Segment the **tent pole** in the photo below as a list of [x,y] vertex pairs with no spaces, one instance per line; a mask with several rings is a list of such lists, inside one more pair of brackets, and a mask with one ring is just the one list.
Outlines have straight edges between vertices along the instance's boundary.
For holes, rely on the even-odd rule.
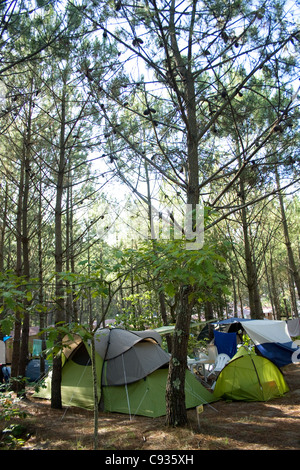
[[257,377],[259,386],[261,390],[263,398],[264,398],[264,392],[260,379],[256,366],[252,357],[250,356],[255,372]]

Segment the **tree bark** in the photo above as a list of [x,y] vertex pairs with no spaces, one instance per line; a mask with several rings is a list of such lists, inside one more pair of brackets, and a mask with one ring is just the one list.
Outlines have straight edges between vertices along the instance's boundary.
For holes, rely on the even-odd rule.
[[[24,179],[24,188],[22,202],[22,243],[23,265],[23,275],[25,280],[28,281],[30,277],[29,243],[28,220],[29,193],[30,187],[30,165],[31,153],[30,146],[31,148],[32,106],[32,90],[33,86],[31,84],[31,90],[28,111],[28,115],[27,126],[24,138],[23,150],[24,168],[25,172]],[[28,349],[29,343],[29,332],[30,320],[28,308],[29,303],[27,299],[24,299],[24,307],[22,331],[22,336],[19,367],[19,375],[25,377],[27,364],[29,357],[28,358],[29,353]]]
[[276,181],[278,192],[278,197],[281,211],[282,223],[287,251],[290,271],[292,278],[295,283],[299,300],[300,298],[300,276],[295,262],[294,255],[291,244],[290,239],[287,221],[285,213],[284,201],[282,195],[280,191],[280,179],[278,171],[275,165],[275,171]]
[[274,270],[272,253],[270,256],[270,279],[271,289],[274,306],[275,319],[277,320],[281,320],[281,309],[280,302],[278,294],[278,289],[276,285],[275,275]]
[[[173,337],[172,352],[170,361],[166,395],[166,405],[167,413],[166,420],[167,424],[174,426],[181,426],[187,424],[187,415],[185,403],[185,376],[187,365],[187,354],[191,315],[194,302],[191,295],[193,291],[192,286],[182,286],[180,294],[180,304],[175,326]],[[178,46],[175,29],[174,12],[175,14],[175,4],[173,0],[170,9],[170,34],[171,48],[177,66],[183,79],[184,87],[182,98],[186,112],[182,111],[183,115],[183,120],[186,125],[187,159],[186,203],[192,206],[194,212],[199,201],[199,174],[198,151],[198,133],[196,111],[196,101],[194,76],[191,69],[192,65],[191,61],[192,53],[192,41],[190,41],[188,53],[188,62],[186,66],[182,57]],[[194,15],[190,27],[190,38],[192,36],[194,21]],[[194,14],[195,10],[196,1],[194,2]]]
[[[55,324],[58,325],[65,321],[64,289],[63,282],[60,277],[59,273],[63,272],[63,254],[62,231],[62,201],[64,189],[65,161],[65,143],[66,109],[66,96],[65,85],[62,92],[61,107],[60,141],[59,160],[56,189],[55,222],[55,270],[56,274],[55,289],[55,300],[56,304],[55,315]],[[62,365],[61,360],[61,354],[57,353],[53,358],[52,386],[51,387],[51,407],[58,409],[62,408],[61,393],[61,369]],[[62,337],[58,335],[56,343],[57,347],[61,348]]]
[[242,211],[243,227],[244,242],[246,267],[247,277],[247,285],[249,297],[249,303],[251,318],[254,319],[262,319],[264,316],[260,296],[257,275],[256,263],[252,256],[249,235],[247,218],[246,211],[243,207]]
[[8,205],[8,185],[6,181],[5,190],[5,197],[3,205],[2,221],[2,225],[0,227],[0,272],[4,272],[4,251],[5,237],[5,233],[7,225]]
[[[175,326],[173,337],[172,352],[170,361],[166,395],[166,421],[168,425],[177,426],[181,426],[187,424],[187,415],[185,403],[185,377],[187,365],[187,354],[191,315],[194,303],[190,295],[193,291],[192,286],[182,286],[180,292],[180,304]],[[194,77],[191,68],[191,52],[192,42],[190,42],[188,54],[188,64],[185,65],[178,46],[175,30],[174,14],[175,10],[175,4],[173,0],[170,10],[170,32],[171,50],[174,55],[175,61],[184,83],[184,90],[182,98],[186,112],[182,111],[183,115],[183,120],[186,125],[187,159],[187,171],[186,200],[187,204],[191,205],[194,212],[199,201],[199,174],[198,151],[198,133],[196,113],[196,107],[195,86]],[[190,33],[192,33],[193,27],[193,21],[192,19]]]
[[[39,286],[38,297],[40,306],[43,306],[44,300],[43,275],[43,257],[42,234],[42,184],[41,173],[40,171],[39,188],[39,200],[38,223],[38,234],[37,232],[38,240],[38,272]],[[44,377],[46,370],[45,355],[44,351],[46,350],[46,334],[44,331],[41,335],[42,345],[42,353],[40,356],[40,378]],[[42,331],[46,328],[47,324],[47,316],[46,312],[43,307],[39,314],[39,323],[40,331]]]
[[[242,224],[244,241],[244,247],[246,270],[246,277],[249,300],[250,314],[252,319],[262,319],[264,316],[260,296],[258,282],[257,269],[255,260],[252,253],[251,245],[250,241],[249,224],[247,218],[247,210],[245,206],[246,196],[245,197],[244,177],[242,172],[239,179],[240,196],[243,203],[241,211]],[[240,161],[240,167],[242,164],[241,159]]]
[[181,287],[180,298],[180,310],[177,317],[173,338],[173,343],[166,390],[166,424],[172,426],[181,426],[187,424],[187,417],[185,403],[185,377],[187,365],[187,351],[189,336],[190,324],[192,309],[192,305],[189,299],[189,295],[193,292],[191,286]]
[[[19,187],[18,198],[17,213],[16,224],[16,246],[17,250],[16,257],[16,276],[21,278],[22,272],[22,206],[24,186],[25,163],[23,158],[21,158],[20,173]],[[21,333],[22,327],[21,312],[17,308],[16,313],[16,318],[14,328],[13,349],[12,353],[11,374],[12,381],[11,382],[11,386],[12,390],[18,393],[20,390],[20,386],[19,382],[13,379],[19,377],[20,346],[21,348]]]

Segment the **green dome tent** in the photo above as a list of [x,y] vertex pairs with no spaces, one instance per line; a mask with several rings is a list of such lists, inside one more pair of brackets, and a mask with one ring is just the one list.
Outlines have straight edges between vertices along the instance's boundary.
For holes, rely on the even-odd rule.
[[[161,347],[161,337],[157,332],[153,331],[134,332],[117,328],[105,328],[97,330],[95,337],[96,365],[98,382],[98,394],[100,407],[103,411],[116,412],[153,417],[163,416],[166,412],[165,397],[170,356]],[[90,346],[79,339],[65,349],[63,356],[62,379],[61,385],[62,401],[63,406],[76,406],[92,410],[94,406],[92,372],[90,354]],[[191,372],[187,369],[185,383],[186,407],[191,408],[216,401],[214,395],[205,388],[201,384]],[[37,397],[51,399],[51,371],[44,383],[44,387],[34,394]]]
[[266,401],[283,396],[289,390],[282,373],[276,365],[266,358],[258,355],[254,352],[248,351],[245,347],[241,347],[236,354],[220,373],[216,381],[214,389],[214,394],[216,398],[222,398],[226,400],[249,401]]

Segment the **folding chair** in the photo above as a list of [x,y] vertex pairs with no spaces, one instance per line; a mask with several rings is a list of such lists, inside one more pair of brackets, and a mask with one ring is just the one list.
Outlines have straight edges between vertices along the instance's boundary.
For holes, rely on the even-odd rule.
[[230,360],[230,358],[227,354],[223,353],[220,354],[219,353],[216,359],[215,364],[213,368],[210,372],[207,377],[211,376],[210,375],[218,373],[222,371],[222,370],[225,366]]

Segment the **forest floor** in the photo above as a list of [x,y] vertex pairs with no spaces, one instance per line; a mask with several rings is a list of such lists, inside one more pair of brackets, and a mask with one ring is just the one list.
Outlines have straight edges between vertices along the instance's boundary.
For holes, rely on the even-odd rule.
[[[156,451],[178,450],[182,451],[203,450],[300,450],[300,364],[292,364],[282,369],[290,390],[284,397],[267,402],[231,402],[219,401],[210,405],[205,405],[203,413],[197,416],[196,409],[188,410],[189,424],[183,428],[171,428],[166,426],[164,417],[158,418],[151,418],[136,416],[132,418],[126,415],[111,413],[99,413],[99,450],[114,451],[128,451],[139,450]],[[51,409],[49,401],[33,398],[31,390],[25,399],[18,402],[16,406],[27,413],[27,418],[15,418],[7,423],[0,421],[0,432],[7,426],[20,423],[22,427],[22,435],[10,445],[5,444],[6,433],[0,433],[0,449],[29,450],[93,450],[93,441],[94,421],[93,412],[73,407],[61,410]]]

